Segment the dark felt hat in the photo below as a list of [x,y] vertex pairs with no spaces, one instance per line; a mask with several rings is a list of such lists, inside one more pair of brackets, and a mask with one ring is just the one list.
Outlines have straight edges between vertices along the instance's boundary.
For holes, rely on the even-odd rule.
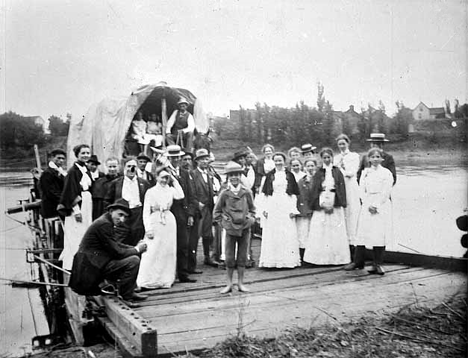
[[131,212],[128,201],[122,198],[118,199],[114,202],[114,203],[107,206],[107,210],[114,209],[120,209],[124,211],[129,215],[131,215]]
[[244,150],[240,150],[234,153],[232,160],[235,160],[241,157],[246,156],[251,152],[246,149],[242,149]]
[[151,161],[151,157],[150,159],[149,156],[142,152],[138,154],[137,159],[144,159],[148,161],[149,162]]
[[101,164],[98,159],[96,155],[92,154],[94,155],[91,155],[87,162],[96,163],[94,164],[99,165]]

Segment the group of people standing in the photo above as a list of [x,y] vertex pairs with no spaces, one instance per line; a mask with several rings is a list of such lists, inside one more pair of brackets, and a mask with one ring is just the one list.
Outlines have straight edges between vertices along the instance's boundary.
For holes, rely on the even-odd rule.
[[[257,175],[258,194],[255,201],[263,229],[259,267],[290,268],[300,266],[303,262],[318,265],[346,265],[345,270],[364,269],[365,247],[372,248],[374,253],[374,261],[370,272],[383,275],[383,254],[391,233],[391,190],[396,181],[395,165],[392,156],[382,151],[382,146],[386,139],[382,133],[373,133],[370,138],[371,148],[361,159],[358,153],[350,151],[350,139],[344,133],[337,137],[336,141],[339,152],[335,155],[331,148],[323,148],[317,157],[314,152],[316,148],[308,144],[300,148],[292,147],[287,154],[276,153],[271,145],[265,145],[263,149],[264,156],[257,164],[257,173],[265,173],[265,175]],[[285,165],[289,159],[289,166]]]
[[316,155],[314,146],[306,144],[299,148],[294,147],[286,154],[276,151],[269,143],[262,148],[263,157],[258,160],[250,148],[237,151],[225,168],[226,181],[211,166],[212,154],[202,147],[193,153],[174,144],[168,145],[155,166],[146,170],[153,161],[144,151],[136,157],[106,158],[106,175],[97,169],[101,163],[85,143],[74,147],[76,161],[66,173],[63,169],[65,152],[57,149],[51,153],[51,159],[39,182],[42,200],[42,211],[45,218],[62,217],[64,225],[64,249],[61,255],[63,268],[71,271],[70,287],[80,294],[98,294],[110,284],[117,284],[120,294],[130,304],[148,297],[138,291],[171,287],[177,278],[182,282],[196,282],[189,276],[202,273],[197,266],[197,249],[200,236],[202,240],[205,265],[218,266],[222,259],[227,269],[227,285],[220,293],[231,292],[234,269],[238,270],[238,289],[243,292],[250,291],[244,283],[244,271],[253,261],[251,248],[252,226],[260,224],[262,231],[261,251],[258,266],[265,268],[293,268],[305,263],[320,265],[345,265],[346,270],[364,268],[364,247],[374,247],[373,273],[385,274],[381,265],[391,222],[391,190],[397,178],[393,158],[379,148],[386,140],[384,134],[374,133],[369,140],[374,147],[363,158],[349,149],[350,139],[344,134],[337,138],[338,154],[325,147]]

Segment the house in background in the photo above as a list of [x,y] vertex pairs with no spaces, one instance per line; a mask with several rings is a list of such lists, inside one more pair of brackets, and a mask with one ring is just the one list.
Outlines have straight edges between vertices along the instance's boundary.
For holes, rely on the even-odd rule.
[[48,121],[44,120],[41,116],[28,116],[24,118],[28,119],[34,121],[34,122],[37,126],[41,126],[45,134],[50,134],[49,125]]
[[446,111],[445,107],[440,107],[430,108],[427,106],[422,102],[421,102],[413,109],[412,114],[413,118],[415,121],[420,120],[427,120],[442,119],[447,118]]

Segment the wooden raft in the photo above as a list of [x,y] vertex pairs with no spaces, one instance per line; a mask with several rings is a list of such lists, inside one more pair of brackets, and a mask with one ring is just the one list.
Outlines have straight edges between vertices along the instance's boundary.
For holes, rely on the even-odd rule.
[[[132,349],[124,349],[129,356],[155,356],[168,357],[189,351],[196,352],[211,347],[229,337],[244,333],[261,337],[274,337],[281,334],[286,328],[296,326],[305,327],[318,326],[328,321],[342,322],[352,320],[370,312],[378,314],[395,311],[408,304],[435,305],[457,294],[465,294],[467,282],[466,273],[396,264],[386,264],[386,276],[369,275],[365,270],[346,272],[340,266],[304,267],[293,269],[247,269],[245,280],[252,292],[245,294],[235,290],[229,295],[220,295],[219,291],[225,284],[226,270],[199,265],[204,274],[192,276],[199,280],[195,283],[175,283],[172,288],[148,291],[150,297],[137,308],[132,310],[115,304],[110,315],[120,320],[132,311],[137,318],[134,322],[144,322],[144,327],[127,326],[127,332],[113,334],[120,346],[125,346],[122,342],[126,340]],[[135,337],[142,332],[151,332],[151,345],[147,340],[145,355],[135,344]],[[260,241],[255,240],[254,257],[258,258]],[[150,346],[157,343],[157,347]]]

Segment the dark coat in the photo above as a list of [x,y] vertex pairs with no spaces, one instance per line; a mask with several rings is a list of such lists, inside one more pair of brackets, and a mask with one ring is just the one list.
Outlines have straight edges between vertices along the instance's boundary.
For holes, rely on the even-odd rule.
[[106,175],[99,178],[93,183],[91,190],[92,197],[93,203],[93,220],[94,220],[101,216],[105,211],[104,201],[108,190],[112,181],[119,177],[117,176],[112,176]]
[[[75,162],[72,167],[68,170],[68,174],[65,178],[64,186],[60,200],[58,209],[61,214],[65,216],[71,216],[73,207],[77,204],[81,205],[82,197],[81,199],[82,188],[80,184],[81,179],[83,175],[79,168],[76,166],[79,165]],[[87,171],[85,175],[89,175]]]
[[115,238],[115,228],[109,213],[105,213],[91,224],[87,230],[80,244],[79,249],[74,258],[69,285],[76,293],[83,295],[95,295],[101,293],[98,286],[104,278],[102,274],[104,267],[112,260],[119,260],[134,255],[139,255],[139,252],[134,247],[117,242]]
[[[286,194],[291,195],[299,195],[299,190],[294,176],[286,167],[285,169],[287,183]],[[273,170],[266,174],[265,182],[262,188],[262,193],[270,197],[273,193],[273,182],[275,178],[276,169]]]
[[314,180],[312,176],[311,180],[307,180],[307,176],[302,177],[298,183],[299,193],[297,203],[297,208],[300,213],[301,217],[311,216],[313,211],[312,206],[312,192]]
[[265,158],[260,158],[256,163],[255,168],[254,166],[256,176],[255,177],[255,181],[254,186],[255,192],[259,193],[259,190],[263,176],[264,176],[268,173],[265,172],[264,166],[265,162]]
[[195,195],[192,180],[190,176],[191,175],[189,171],[183,169],[179,169],[180,174],[179,176],[175,175],[184,193],[184,198],[179,200],[174,200],[172,205],[171,210],[176,217],[176,221],[180,219],[184,220],[182,217],[179,218],[177,217],[182,215],[179,213],[184,213],[185,220],[188,218],[188,216],[194,216],[198,205]]
[[255,208],[251,191],[242,186],[237,194],[233,192],[228,188],[221,191],[220,195],[213,211],[213,221],[221,223],[221,226],[225,229],[228,234],[236,236],[242,236],[243,230],[252,226],[255,221]]
[[[393,156],[385,152],[382,153],[383,160],[381,164],[384,167],[388,169],[392,173],[393,179],[393,185],[395,185],[397,180],[397,177],[395,163]],[[367,155],[363,155],[360,164],[357,174],[357,179],[358,183],[360,182],[360,178],[363,170],[366,168],[370,167],[370,164],[368,160]]]
[[58,206],[63,189],[64,185],[65,177],[56,170],[48,167],[42,174],[39,180],[39,188],[41,195],[41,215],[45,218],[49,218],[58,216],[57,207]]
[[[339,168],[333,166],[332,171],[332,175],[335,182],[335,196],[334,207],[346,207],[347,204],[346,199],[346,191],[345,186],[344,177]],[[323,191],[322,184],[325,178],[325,169],[320,167],[317,171],[315,175],[314,175],[311,195],[312,210],[323,210],[320,206],[319,201],[320,193]]]
[[[105,207],[114,203],[118,199],[122,198],[122,191],[124,179],[123,176],[111,181],[109,186],[107,192],[105,196],[104,203]],[[146,192],[150,187],[149,182],[141,178],[137,178],[139,187],[140,200],[142,205],[144,204],[144,199]]]
[[190,172],[192,179],[193,186],[195,199],[197,204],[196,205],[196,212],[199,212],[199,208],[198,203],[204,203],[211,212],[214,205],[213,195],[214,197],[213,188],[213,180],[212,175],[208,172],[207,176],[209,181],[206,183],[203,178],[202,173],[197,169],[195,169]]

